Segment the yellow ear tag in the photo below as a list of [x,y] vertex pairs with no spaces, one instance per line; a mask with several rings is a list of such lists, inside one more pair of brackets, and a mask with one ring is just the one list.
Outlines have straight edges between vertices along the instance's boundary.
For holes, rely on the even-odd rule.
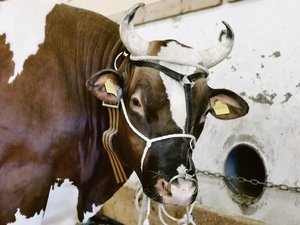
[[107,79],[105,83],[106,92],[110,94],[112,94],[116,96],[117,96],[117,92],[118,86],[114,84],[112,80],[111,79]]
[[214,103],[214,104],[213,108],[217,116],[218,115],[222,115],[229,114],[230,112],[230,111],[227,105],[218,100],[217,99]]

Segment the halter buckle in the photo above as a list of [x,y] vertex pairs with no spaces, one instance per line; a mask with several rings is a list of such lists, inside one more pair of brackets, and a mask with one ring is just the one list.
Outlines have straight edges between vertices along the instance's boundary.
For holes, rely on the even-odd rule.
[[102,105],[103,106],[110,108],[118,109],[119,107],[119,101],[116,105],[107,103],[106,104],[103,100]]

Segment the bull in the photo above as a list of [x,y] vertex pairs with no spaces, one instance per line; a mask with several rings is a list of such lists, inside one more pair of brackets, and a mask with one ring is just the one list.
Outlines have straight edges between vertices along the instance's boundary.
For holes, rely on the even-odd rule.
[[45,2],[32,0],[33,4],[23,5],[16,0],[0,2],[0,204],[0,224],[74,224],[79,221],[85,221],[122,186],[134,170],[141,181],[144,193],[157,202],[186,206],[192,203],[196,198],[198,187],[192,155],[195,143],[201,134],[207,113],[219,119],[226,120],[244,116],[248,111],[248,105],[242,98],[233,92],[225,89],[211,89],[207,83],[208,69],[217,64],[227,57],[233,47],[234,35],[230,26],[224,22],[226,29],[221,32],[217,45],[205,50],[198,50],[173,40],[164,40],[146,41],[136,33],[132,22],[136,11],[144,4],[138,4],[129,9],[119,25],[98,14],[51,1]]

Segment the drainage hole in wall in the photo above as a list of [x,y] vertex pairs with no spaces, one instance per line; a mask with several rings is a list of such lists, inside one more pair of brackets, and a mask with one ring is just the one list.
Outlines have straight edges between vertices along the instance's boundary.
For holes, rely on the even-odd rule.
[[[256,149],[250,145],[244,144],[240,144],[232,148],[225,162],[225,176],[237,178],[242,176],[248,180],[255,179],[261,182],[266,182],[266,172],[263,160]],[[255,185],[248,182],[242,182],[236,179],[232,179],[230,180],[226,179],[225,183],[229,189],[232,193],[232,198],[239,204],[244,206],[248,206],[258,201],[258,200],[262,195],[264,190],[264,186],[260,184]]]

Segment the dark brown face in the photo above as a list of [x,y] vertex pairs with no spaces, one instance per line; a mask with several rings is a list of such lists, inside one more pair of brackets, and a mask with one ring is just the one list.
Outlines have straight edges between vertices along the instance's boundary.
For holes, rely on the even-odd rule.
[[[208,89],[205,78],[193,86],[193,95],[199,99],[192,102],[193,110],[191,117],[193,127],[191,137],[183,136],[184,130],[174,118],[176,118],[176,112],[172,111],[171,105],[172,93],[168,93],[162,78],[160,72],[154,69],[143,67],[139,67],[135,69],[134,76],[130,78],[131,82],[125,90],[124,97],[126,108],[130,122],[123,122],[123,127],[127,126],[127,136],[129,133],[129,144],[133,152],[129,154],[127,152],[128,157],[124,156],[129,165],[136,171],[143,185],[144,192],[154,200],[171,204],[186,205],[190,204],[195,199],[197,192],[197,179],[195,175],[195,168],[192,159],[192,153],[191,142],[195,139],[199,137],[203,127],[204,121],[200,121],[207,108],[208,102]],[[185,100],[184,97],[179,110],[184,112],[177,112],[180,114],[186,114]],[[128,123],[132,123],[135,129],[147,138],[145,139],[137,134],[129,127]],[[177,92],[184,92],[182,86],[178,81]],[[178,134],[173,137],[164,139],[169,134]],[[146,146],[148,138],[148,144],[152,142],[150,147]],[[177,86],[177,80],[173,83]]]

